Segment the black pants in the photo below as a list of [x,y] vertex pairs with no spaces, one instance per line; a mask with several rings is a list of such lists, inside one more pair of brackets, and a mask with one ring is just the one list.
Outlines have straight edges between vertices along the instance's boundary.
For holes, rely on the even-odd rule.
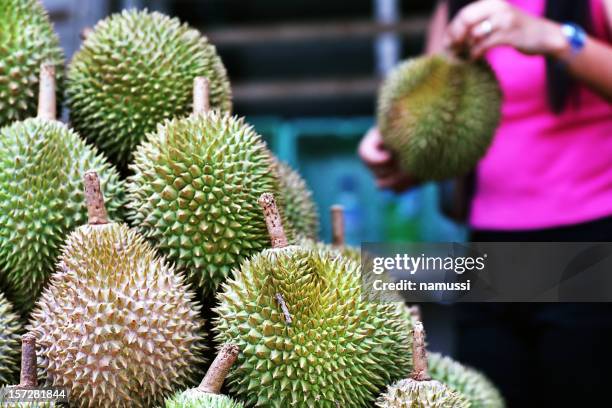
[[[510,407],[597,407],[612,406],[611,392],[612,378],[612,304],[586,303],[540,304],[501,304],[461,304],[456,306],[458,330],[458,359],[483,371],[500,387]],[[472,242],[612,242],[612,217],[605,219],[569,227],[532,231],[516,231],[508,232],[476,230],[472,233]]]

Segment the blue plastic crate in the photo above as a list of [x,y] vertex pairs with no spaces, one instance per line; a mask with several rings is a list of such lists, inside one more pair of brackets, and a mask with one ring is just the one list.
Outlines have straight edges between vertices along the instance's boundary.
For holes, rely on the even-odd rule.
[[300,172],[311,188],[321,216],[320,238],[326,241],[330,240],[331,234],[329,207],[334,204],[342,204],[345,208],[347,242],[355,245],[367,241],[461,241],[465,239],[465,229],[448,220],[440,214],[438,203],[438,187],[434,184],[428,184],[399,195],[377,189],[371,174],[358,157],[356,151],[360,139],[373,123],[372,117],[302,119],[286,120],[270,117],[249,119],[266,140],[277,156]]

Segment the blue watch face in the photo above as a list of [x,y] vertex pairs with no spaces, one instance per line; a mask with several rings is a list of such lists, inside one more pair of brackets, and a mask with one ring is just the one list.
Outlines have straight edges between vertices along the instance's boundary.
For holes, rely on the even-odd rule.
[[584,48],[586,41],[587,35],[584,29],[578,25],[573,23],[565,23],[562,27],[562,31],[571,47],[574,52],[578,52]]

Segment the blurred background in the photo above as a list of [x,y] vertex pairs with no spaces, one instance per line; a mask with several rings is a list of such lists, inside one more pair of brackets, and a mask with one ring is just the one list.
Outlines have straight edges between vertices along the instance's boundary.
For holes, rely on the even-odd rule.
[[[110,14],[125,8],[146,8],[177,17],[204,33],[217,48],[229,73],[233,89],[235,114],[246,117],[265,138],[278,156],[298,170],[312,189],[321,217],[320,238],[329,241],[331,234],[328,208],[337,202],[345,207],[347,241],[352,244],[375,241],[462,241],[467,237],[465,228],[446,219],[439,211],[439,185],[429,184],[401,195],[377,190],[370,174],[356,155],[357,146],[364,133],[373,125],[378,85],[387,72],[400,60],[422,52],[427,21],[436,2],[427,0],[256,0],[42,0],[55,25],[68,59],[80,47],[80,31]],[[452,353],[451,317],[448,308],[428,304],[423,312],[428,322],[429,340],[432,349]]]

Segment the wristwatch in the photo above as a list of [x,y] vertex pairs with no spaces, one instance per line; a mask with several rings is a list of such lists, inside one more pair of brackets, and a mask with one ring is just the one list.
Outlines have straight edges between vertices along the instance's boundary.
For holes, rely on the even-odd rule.
[[577,54],[585,47],[587,38],[587,34],[585,30],[580,26],[576,24],[572,23],[564,23],[561,28],[562,32],[566,39],[570,47],[572,54]]

